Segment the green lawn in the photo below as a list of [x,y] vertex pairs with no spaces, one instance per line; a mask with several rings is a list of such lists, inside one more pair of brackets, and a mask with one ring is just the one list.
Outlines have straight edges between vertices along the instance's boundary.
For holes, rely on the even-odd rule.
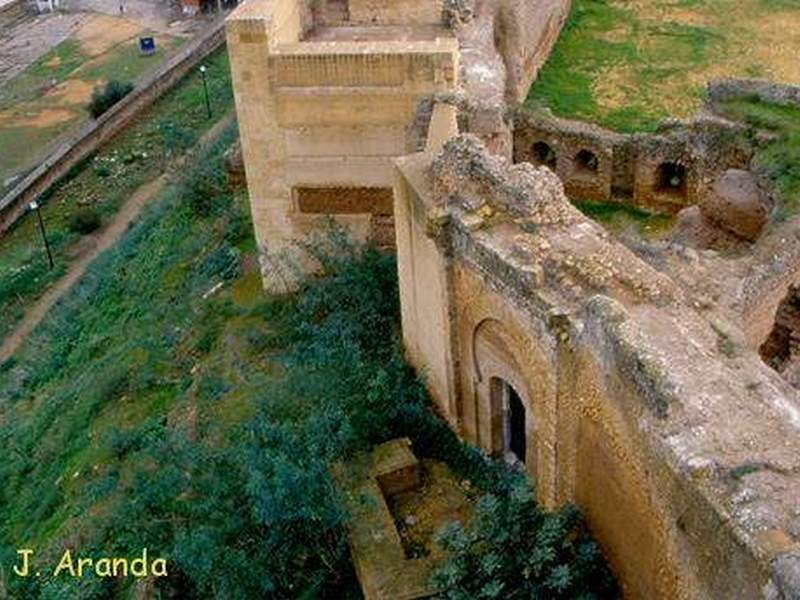
[[629,205],[623,202],[602,202],[590,200],[578,200],[572,201],[575,206],[587,216],[600,223],[614,233],[620,233],[630,229],[642,236],[647,237],[655,236],[670,229],[674,222],[673,217],[650,213]]
[[800,2],[791,0],[575,0],[570,18],[552,54],[531,90],[527,103],[530,107],[547,106],[560,116],[588,120],[623,132],[652,131],[663,117],[690,117],[703,103],[707,80],[724,76],[763,77],[789,81],[800,80],[800,66],[795,58],[800,50]]
[[[135,189],[163,172],[169,161],[192,146],[213,123],[207,119],[201,77],[194,71],[157,102],[111,143],[75,169],[44,196],[43,214],[55,254],[57,270],[49,270],[35,219],[26,216],[9,232],[0,239],[0,339],[7,335],[22,316],[24,307],[43,293],[47,286],[62,274],[68,258],[68,249],[81,237],[69,229],[70,221],[77,211],[90,207],[96,210],[105,218],[109,218]],[[233,108],[233,102],[226,48],[222,48],[207,60],[211,99],[218,118]]]

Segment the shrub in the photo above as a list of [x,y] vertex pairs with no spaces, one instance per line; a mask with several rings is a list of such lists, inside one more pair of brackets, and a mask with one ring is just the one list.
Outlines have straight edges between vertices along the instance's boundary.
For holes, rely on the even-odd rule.
[[134,88],[133,84],[116,80],[111,80],[103,86],[96,87],[93,92],[88,109],[92,117],[96,119],[133,90]]
[[455,523],[445,526],[437,535],[437,540],[448,552],[448,557],[434,573],[434,581],[447,599],[457,600],[546,598],[551,599],[596,598],[618,598],[616,584],[602,558],[599,547],[584,531],[582,514],[573,505],[558,513],[542,512],[534,498],[532,489],[523,482],[518,482],[506,497],[487,493],[477,504],[475,514],[468,527]]
[[84,208],[77,211],[70,219],[68,226],[70,231],[85,235],[93,232],[100,227],[102,220],[98,211],[93,208]]

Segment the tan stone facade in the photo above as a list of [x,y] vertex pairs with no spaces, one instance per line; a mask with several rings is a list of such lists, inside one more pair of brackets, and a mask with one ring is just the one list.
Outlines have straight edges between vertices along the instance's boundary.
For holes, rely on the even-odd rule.
[[723,316],[698,313],[680,284],[649,265],[570,205],[557,178],[548,169],[512,164],[487,154],[476,138],[462,137],[449,142],[442,153],[431,151],[399,159],[395,186],[397,237],[404,340],[410,360],[424,374],[440,411],[464,437],[495,456],[515,448],[511,395],[523,404],[524,455],[516,457],[536,479],[540,502],[551,509],[571,501],[580,505],[621,581],[626,598],[794,598],[798,594],[800,487],[800,412],[793,390],[746,345],[734,354],[719,350],[720,339],[745,340],[745,334]]
[[[361,240],[378,234],[384,213],[381,200],[392,187],[392,159],[410,151],[406,135],[420,97],[456,87],[458,74],[458,43],[444,27],[432,21],[436,10],[408,11],[393,2],[351,2],[349,12],[360,24],[372,13],[379,24],[364,26],[346,20],[327,24],[321,15],[316,23],[310,10],[300,0],[251,0],[240,7],[228,20],[228,36],[243,151],[257,240],[261,248],[265,282],[268,288],[279,290],[292,286],[291,241],[302,237],[331,213]],[[301,199],[315,193],[319,201],[325,189],[331,190],[331,206],[325,210],[325,202],[303,203]],[[373,189],[375,210],[369,208],[369,191]],[[342,205],[360,208],[343,211]]]

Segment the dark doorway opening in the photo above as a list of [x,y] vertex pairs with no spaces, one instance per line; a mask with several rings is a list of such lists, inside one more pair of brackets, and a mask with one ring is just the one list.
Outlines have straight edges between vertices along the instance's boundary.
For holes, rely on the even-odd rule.
[[685,197],[687,192],[687,171],[685,166],[674,162],[664,162],[657,168],[655,187],[657,192],[670,194]]
[[533,144],[533,157],[536,165],[545,165],[552,170],[556,170],[557,159],[557,155],[550,145],[542,141],[540,141]]
[[779,306],[776,315],[774,326],[768,338],[760,347],[760,354],[765,363],[782,374],[791,363],[797,363],[800,358],[800,287],[792,286]]
[[599,166],[599,160],[596,154],[590,151],[591,150],[582,149],[577,154],[575,158],[575,168],[576,172],[584,174],[594,174],[598,172]]
[[509,411],[508,416],[508,441],[509,449],[516,457],[520,462],[525,463],[526,459],[526,447],[525,408],[517,392],[510,386],[508,386]]

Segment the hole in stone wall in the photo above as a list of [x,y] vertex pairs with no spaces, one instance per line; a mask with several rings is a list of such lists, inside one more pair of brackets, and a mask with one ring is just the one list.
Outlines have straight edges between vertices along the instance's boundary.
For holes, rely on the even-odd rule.
[[674,162],[666,162],[659,165],[656,172],[655,185],[656,192],[671,194],[681,196],[686,196],[687,192],[687,171],[685,166]]
[[533,156],[535,164],[549,167],[551,170],[555,170],[557,161],[557,155],[550,145],[542,141],[540,141],[533,144],[532,151],[533,149]]
[[[760,354],[765,363],[782,374],[786,374],[787,370],[796,371],[800,374],[800,286],[792,286],[779,306],[776,314],[775,323],[769,336],[759,349]],[[794,381],[797,377],[790,377],[791,382],[796,385]]]
[[599,159],[595,153],[586,149],[581,149],[574,158],[576,172],[580,173],[591,174],[597,173],[599,168]]

